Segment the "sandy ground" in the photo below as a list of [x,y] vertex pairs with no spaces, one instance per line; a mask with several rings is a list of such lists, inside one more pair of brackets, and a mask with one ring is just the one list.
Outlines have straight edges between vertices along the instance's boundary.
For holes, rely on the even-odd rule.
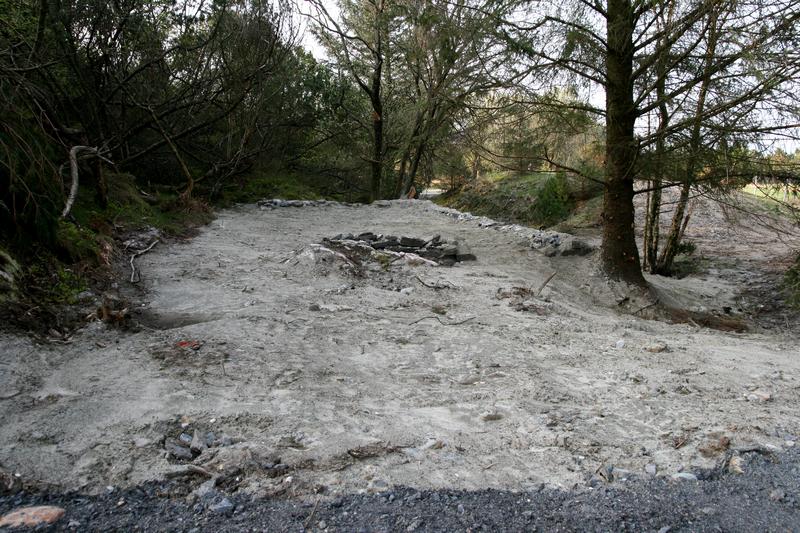
[[[529,245],[533,231],[515,226],[486,226],[486,220],[459,216],[425,201],[395,201],[389,207],[336,205],[269,209],[247,206],[224,211],[197,237],[185,243],[161,244],[138,260],[144,283],[133,317],[145,325],[137,332],[120,332],[96,321],[64,343],[43,343],[3,333],[0,342],[0,469],[61,487],[98,491],[110,486],[129,486],[186,468],[164,451],[164,439],[195,431],[232,437],[222,445],[204,450],[192,463],[212,472],[235,470],[238,488],[264,494],[379,492],[394,484],[422,488],[504,489],[527,490],[542,483],[563,488],[585,483],[611,464],[618,474],[656,470],[659,476],[716,464],[725,447],[792,447],[800,434],[800,358],[794,321],[786,329],[738,334],[648,320],[619,312],[615,301],[624,295],[595,271],[596,255],[547,257]],[[434,235],[468,244],[478,259],[448,267],[367,265],[355,273],[338,262],[317,261],[307,246],[340,233],[365,231],[420,237]],[[696,277],[656,282],[659,289],[690,305],[714,310],[742,300],[736,284],[711,270]],[[518,298],[497,298],[517,287],[537,289],[554,272],[559,273],[521,312]],[[764,248],[763,264],[787,250],[774,245]]]

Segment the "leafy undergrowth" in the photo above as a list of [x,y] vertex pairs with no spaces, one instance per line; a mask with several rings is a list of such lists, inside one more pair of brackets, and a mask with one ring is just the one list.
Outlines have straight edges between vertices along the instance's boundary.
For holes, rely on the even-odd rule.
[[321,199],[327,195],[322,193],[312,178],[285,173],[270,172],[235,181],[223,189],[222,193],[217,203],[221,206],[227,206],[237,203],[247,203],[267,198],[279,198],[288,200]]
[[800,255],[799,253],[793,266],[789,268],[784,277],[784,286],[788,295],[787,302],[797,309],[800,309]]
[[596,197],[600,190],[577,180],[572,180],[560,173],[544,173],[522,174],[524,175],[504,173],[494,174],[465,185],[458,190],[449,192],[436,199],[439,204],[499,220],[537,227],[549,227],[557,225],[572,228],[595,227],[602,201]]

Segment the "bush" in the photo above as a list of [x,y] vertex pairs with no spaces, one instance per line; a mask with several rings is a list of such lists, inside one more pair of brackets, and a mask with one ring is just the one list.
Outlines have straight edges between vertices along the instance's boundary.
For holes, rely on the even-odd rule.
[[573,204],[568,183],[564,175],[559,173],[547,179],[543,184],[539,191],[532,210],[532,219],[545,226],[550,226],[567,218],[572,210]]
[[800,254],[799,254],[793,266],[789,268],[784,277],[784,286],[788,294],[787,302],[795,308],[800,308]]

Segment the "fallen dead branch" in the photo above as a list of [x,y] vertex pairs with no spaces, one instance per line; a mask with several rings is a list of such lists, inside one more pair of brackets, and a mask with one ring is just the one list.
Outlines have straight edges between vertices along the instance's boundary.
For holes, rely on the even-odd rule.
[[139,274],[137,277],[137,273],[134,262],[137,257],[144,254],[148,252],[158,243],[158,239],[156,239],[146,248],[131,255],[130,260],[131,274],[130,283],[137,283],[141,281],[141,277]]
[[655,301],[651,303],[641,307],[632,313],[633,315],[640,313],[640,312],[652,307],[656,306],[659,302],[658,298]]
[[311,523],[316,512],[321,498],[319,495],[316,500],[312,510],[310,514],[306,520],[304,524],[304,529],[308,529],[310,523]]
[[432,284],[428,283],[422,279],[418,276],[415,276],[417,280],[424,286],[430,288],[438,290],[450,288],[456,288],[455,285],[448,281],[438,282]]
[[98,158],[109,163],[112,162],[102,156],[99,149],[95,147],[77,145],[71,148],[69,154],[71,181],[70,192],[60,218],[66,218],[70,211],[76,199],[79,186],[79,178],[78,155],[81,151]]
[[552,279],[556,276],[557,272],[557,271],[551,274],[542,284],[538,289],[535,296],[539,297],[544,288],[545,288]]
[[427,319],[436,319],[440,324],[448,326],[458,325],[463,324],[472,320],[476,317],[473,316],[458,322],[446,322],[442,321],[440,317],[436,316],[426,316],[412,322],[407,325],[413,325]]
[[205,469],[196,465],[186,465],[184,469],[168,472],[164,474],[166,478],[173,478],[185,476],[190,474],[195,473],[202,475],[209,478],[213,478],[214,476],[212,473]]

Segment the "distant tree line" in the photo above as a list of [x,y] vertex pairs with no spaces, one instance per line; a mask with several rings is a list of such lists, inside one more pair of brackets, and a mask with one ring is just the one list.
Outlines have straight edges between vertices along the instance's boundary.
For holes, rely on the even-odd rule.
[[[795,177],[796,165],[777,166],[756,149],[771,138],[798,139],[800,59],[800,4],[791,0],[455,0],[311,0],[295,6],[282,0],[113,0],[0,0],[0,216],[5,234],[27,233],[44,239],[64,210],[73,183],[69,155],[80,168],[82,195],[90,186],[100,207],[106,203],[109,174],[132,172],[141,186],[173,190],[180,205],[212,200],[227,187],[240,185],[269,170],[316,176],[327,195],[346,192],[350,200],[405,197],[437,178],[475,179],[483,168],[562,171],[603,188],[603,268],[612,278],[643,286],[642,270],[668,274],[690,216],[692,191],[738,186],[758,176]],[[633,195],[648,194],[643,257],[635,241]],[[328,57],[316,60],[299,46],[298,33],[305,23]],[[663,189],[678,189],[679,201],[662,235]]]

